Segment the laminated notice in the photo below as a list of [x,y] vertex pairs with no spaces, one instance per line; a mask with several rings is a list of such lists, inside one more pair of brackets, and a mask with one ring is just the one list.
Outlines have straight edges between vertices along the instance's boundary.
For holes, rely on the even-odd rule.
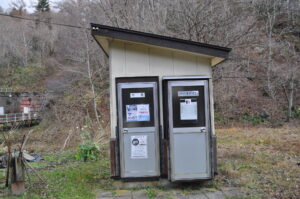
[[181,99],[180,102],[180,119],[183,120],[197,120],[197,101],[192,99]]
[[146,159],[148,158],[147,147],[147,135],[138,135],[134,136],[131,136],[131,158],[134,159]]
[[131,105],[126,105],[126,118],[127,122],[137,122],[146,121],[150,121],[150,117],[149,104],[133,104]]

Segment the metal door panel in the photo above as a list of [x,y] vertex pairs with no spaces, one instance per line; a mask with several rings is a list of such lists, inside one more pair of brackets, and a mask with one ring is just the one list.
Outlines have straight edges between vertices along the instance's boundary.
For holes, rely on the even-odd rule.
[[[148,133],[142,132],[144,133],[135,133],[125,134],[124,137],[124,159],[125,157],[124,164],[125,162],[124,169],[124,176],[122,177],[141,177],[141,173],[144,177],[153,176],[158,176],[157,172],[158,168],[157,167],[155,153],[156,155],[155,147],[153,146],[157,145],[155,136],[155,132]],[[131,156],[131,136],[137,136],[135,135],[140,135],[147,136],[147,159],[132,159]]]
[[[208,83],[207,80],[182,80],[178,81],[168,81],[168,98],[169,124],[170,147],[171,179],[172,181],[185,180],[207,179],[211,177],[209,152],[209,132],[210,128],[209,123],[208,87]],[[176,103],[182,103],[180,98],[192,98],[192,97],[196,98],[197,104],[197,121],[179,121],[181,120],[178,116],[179,112],[181,111]],[[196,91],[197,95],[190,97],[183,97],[179,94],[181,90],[184,91]]]
[[[154,177],[160,175],[159,162],[159,145],[158,134],[159,130],[158,111],[158,88],[156,82],[132,82],[130,83],[118,83],[117,87],[118,97],[118,113],[120,154],[120,160],[121,176],[122,178],[145,177]],[[127,113],[125,110],[126,105],[130,105],[133,104],[148,104],[151,117],[149,121],[136,121],[132,122],[126,121],[126,117]],[[145,138],[147,143],[144,149],[143,147],[144,152],[143,157],[132,157],[132,137],[139,136]],[[144,92],[146,97],[145,98],[146,102],[140,96],[136,97],[141,99],[130,99],[126,95],[130,94],[130,98],[133,91],[134,94],[136,89],[139,92]],[[146,99],[147,95],[152,97]]]
[[182,180],[191,178],[196,179],[202,177],[208,177],[207,173],[208,173],[207,163],[208,159],[206,137],[205,133],[187,133],[183,134],[178,134],[174,135],[174,145],[173,154],[172,154],[174,158],[173,163],[173,173],[172,180]]

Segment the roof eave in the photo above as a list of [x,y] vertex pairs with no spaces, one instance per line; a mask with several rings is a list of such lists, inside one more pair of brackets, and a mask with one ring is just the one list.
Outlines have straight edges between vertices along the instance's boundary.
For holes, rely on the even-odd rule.
[[[195,42],[193,41],[185,40],[169,37],[153,34],[136,31],[118,28],[103,25],[95,24],[91,24],[93,37],[97,40],[95,37],[97,35],[104,37],[141,43],[151,45],[163,47],[180,50],[199,54],[206,55],[218,58],[217,62],[211,62],[215,65],[221,62],[220,59],[224,60],[227,59],[231,50],[230,48]],[[97,41],[103,50],[104,48],[102,44]],[[109,52],[105,52],[106,54]]]

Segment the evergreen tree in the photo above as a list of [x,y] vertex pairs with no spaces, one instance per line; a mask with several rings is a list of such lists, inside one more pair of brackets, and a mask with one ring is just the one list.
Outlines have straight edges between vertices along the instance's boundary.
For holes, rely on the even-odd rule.
[[38,0],[38,5],[37,3],[36,10],[39,12],[45,12],[50,10],[49,1],[50,0]]

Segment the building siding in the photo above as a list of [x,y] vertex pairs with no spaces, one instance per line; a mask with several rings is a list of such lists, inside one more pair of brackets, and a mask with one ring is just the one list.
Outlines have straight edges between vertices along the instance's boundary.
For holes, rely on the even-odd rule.
[[[155,47],[148,45],[112,40],[110,44],[109,60],[110,64],[110,91],[111,135],[112,139],[116,137],[115,127],[117,126],[117,116],[116,91],[115,78],[118,77],[151,76],[159,76],[160,80],[159,90],[160,98],[160,107],[162,107],[162,87],[161,82],[163,76],[176,76],[195,75],[212,77],[212,70],[210,64],[211,59],[208,57],[203,57],[192,53],[175,50],[170,50],[158,47]],[[161,124],[163,124],[162,110],[160,116]],[[213,103],[212,98],[211,99],[211,103]]]

